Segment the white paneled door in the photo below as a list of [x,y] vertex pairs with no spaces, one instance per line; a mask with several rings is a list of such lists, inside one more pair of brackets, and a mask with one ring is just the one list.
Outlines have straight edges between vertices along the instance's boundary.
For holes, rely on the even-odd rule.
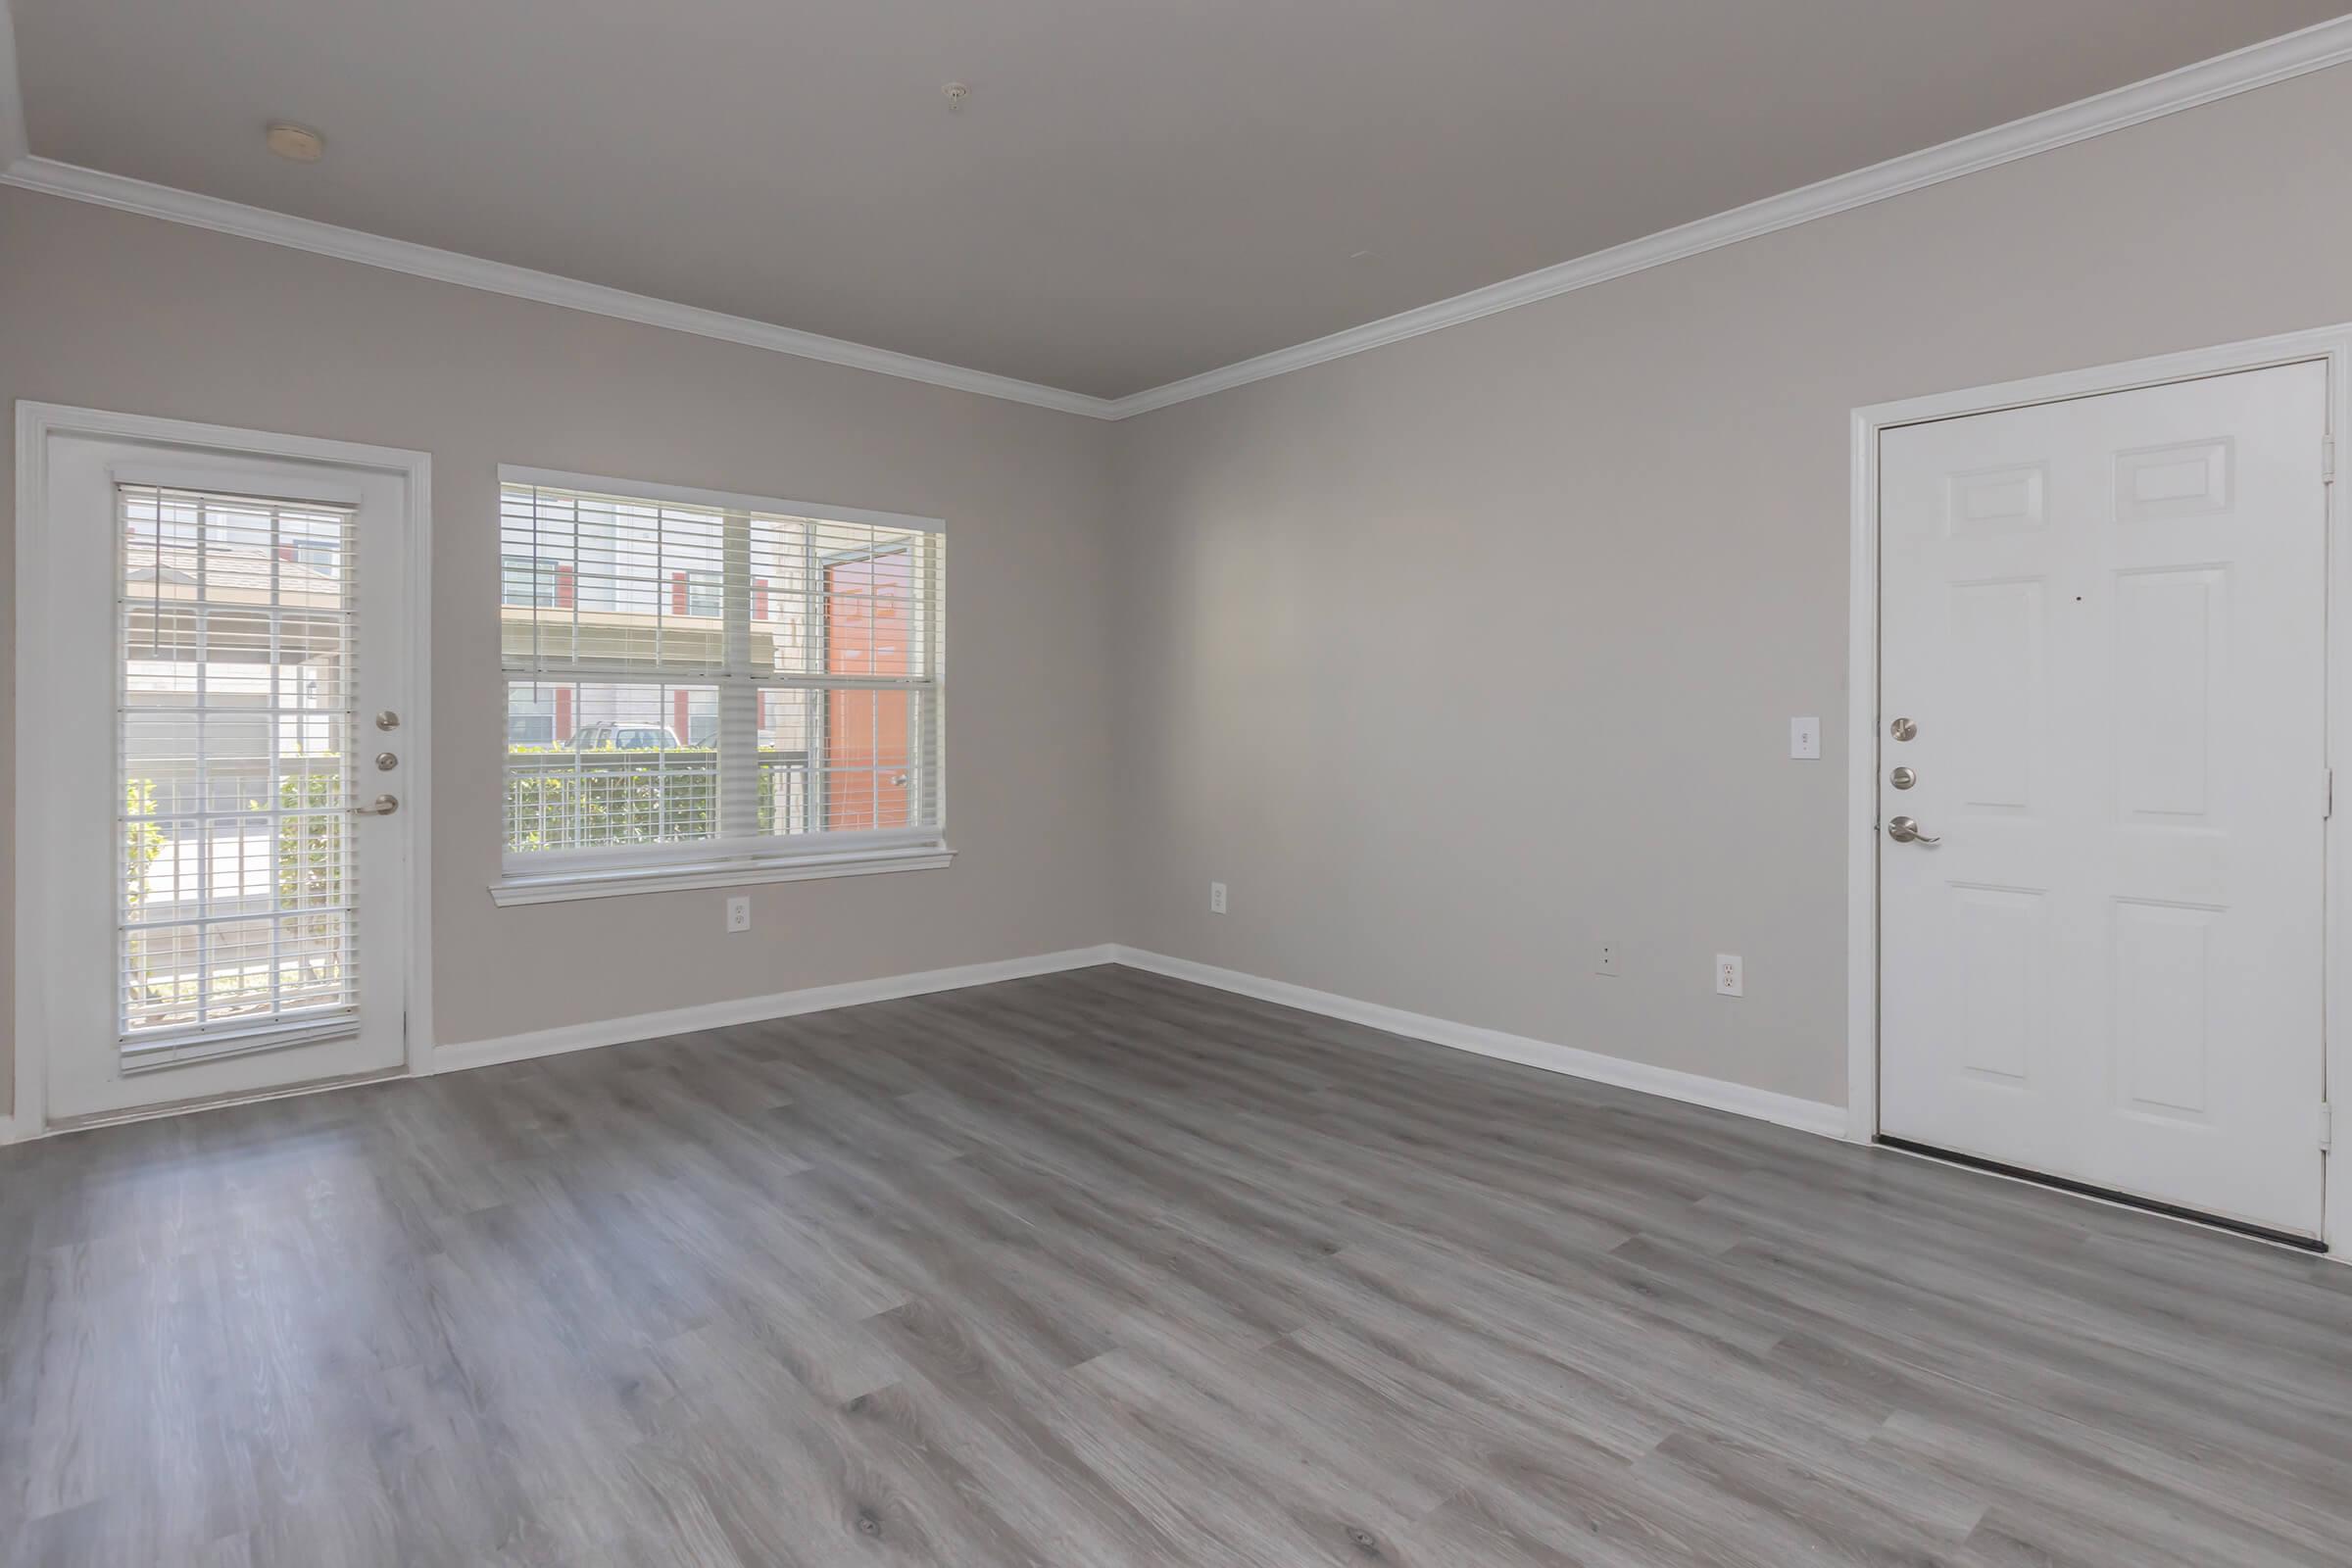
[[376,467],[63,433],[46,441],[39,543],[41,662],[23,670],[48,719],[21,774],[39,830],[33,876],[39,931],[46,1119],[53,1123],[395,1069],[404,1064],[416,742],[408,657],[410,477]]
[[1889,1136],[2300,1236],[2318,1236],[2322,1200],[2324,821],[2329,807],[2325,729],[2327,373],[2313,362],[1889,429],[1881,445],[1881,1131]]

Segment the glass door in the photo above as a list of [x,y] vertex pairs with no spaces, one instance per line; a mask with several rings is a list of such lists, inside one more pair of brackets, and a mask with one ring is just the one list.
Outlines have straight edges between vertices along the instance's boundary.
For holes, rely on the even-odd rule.
[[89,438],[53,438],[47,457],[45,641],[53,652],[42,702],[57,720],[41,751],[39,794],[56,828],[42,852],[58,962],[45,977],[49,1123],[396,1069],[404,1063],[413,796],[421,779],[409,761],[407,477],[368,468]]

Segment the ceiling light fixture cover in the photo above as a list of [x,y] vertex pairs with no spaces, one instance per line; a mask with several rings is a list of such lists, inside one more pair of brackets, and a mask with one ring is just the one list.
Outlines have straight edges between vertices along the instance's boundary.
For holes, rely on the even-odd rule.
[[266,146],[275,155],[298,163],[316,163],[322,155],[324,142],[321,133],[289,122],[275,122],[268,125],[266,132]]

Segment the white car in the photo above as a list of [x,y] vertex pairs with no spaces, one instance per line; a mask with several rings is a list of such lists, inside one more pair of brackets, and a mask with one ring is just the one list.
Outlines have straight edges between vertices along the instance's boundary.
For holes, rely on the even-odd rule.
[[650,749],[666,750],[681,749],[681,743],[672,731],[663,726],[628,723],[599,722],[582,726],[573,736],[570,744],[573,750],[631,750]]

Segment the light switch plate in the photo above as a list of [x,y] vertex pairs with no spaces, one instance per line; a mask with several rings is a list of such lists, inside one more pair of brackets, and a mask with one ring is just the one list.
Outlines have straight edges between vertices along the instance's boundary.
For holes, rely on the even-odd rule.
[[1789,755],[1792,760],[1819,760],[1821,756],[1821,728],[1819,717],[1794,717],[1790,721]]

